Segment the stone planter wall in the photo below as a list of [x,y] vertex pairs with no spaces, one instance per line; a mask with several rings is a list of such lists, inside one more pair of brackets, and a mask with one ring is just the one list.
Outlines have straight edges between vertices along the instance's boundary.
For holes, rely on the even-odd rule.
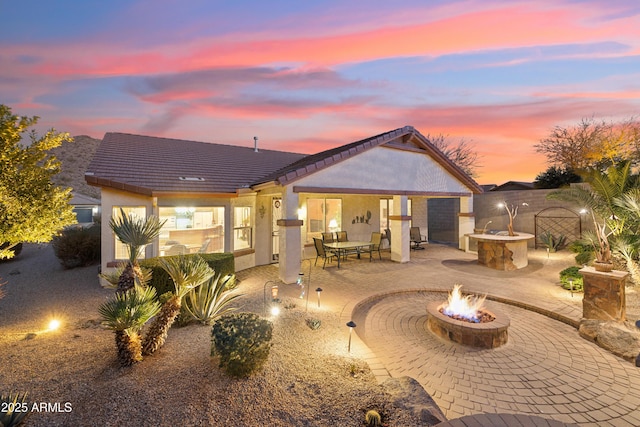
[[628,273],[623,271],[599,272],[592,267],[585,267],[579,270],[583,277],[584,292],[583,305],[583,319],[594,319],[606,321],[614,321],[621,322],[625,320],[626,314],[625,287]]

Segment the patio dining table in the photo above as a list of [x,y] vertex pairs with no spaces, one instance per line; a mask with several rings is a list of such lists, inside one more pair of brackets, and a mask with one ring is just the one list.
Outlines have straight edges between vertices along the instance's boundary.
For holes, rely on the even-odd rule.
[[342,242],[337,242],[323,243],[324,247],[329,249],[336,253],[338,261],[338,268],[340,268],[340,259],[347,251],[351,251],[355,250],[358,258],[360,258],[361,248],[372,246],[372,242],[360,241],[344,241]]

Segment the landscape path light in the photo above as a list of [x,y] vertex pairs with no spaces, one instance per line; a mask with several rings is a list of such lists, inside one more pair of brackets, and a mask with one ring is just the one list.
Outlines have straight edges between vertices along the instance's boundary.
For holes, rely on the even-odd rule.
[[316,289],[317,295],[317,300],[318,308],[320,308],[320,295],[323,290],[323,289],[319,287]]
[[279,308],[276,304],[278,301],[278,289],[279,291],[278,285],[275,281],[271,280],[264,283],[263,289],[263,310],[265,317],[267,314],[267,306],[266,302],[267,298],[267,286],[271,284],[271,298],[272,302],[270,311],[273,316],[277,316],[279,313]]
[[349,333],[348,348],[348,352],[350,352],[351,345],[351,341],[352,331],[356,326],[355,322],[351,321],[350,321],[345,325],[349,327]]
[[[309,296],[309,292],[311,280],[311,268],[312,266],[310,257],[306,259],[302,259],[301,262],[301,269],[302,271],[302,266],[305,261],[309,262],[309,267],[307,281],[306,295],[307,295],[305,311],[308,311]],[[300,282],[297,282],[299,286],[302,286],[302,292],[300,296],[302,299],[305,293],[304,287],[304,283],[300,281],[304,279],[304,273],[300,272],[298,276],[298,281]]]

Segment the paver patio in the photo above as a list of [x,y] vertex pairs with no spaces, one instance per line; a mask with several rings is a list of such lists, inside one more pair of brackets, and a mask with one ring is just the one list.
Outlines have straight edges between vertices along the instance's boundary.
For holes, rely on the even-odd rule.
[[[391,376],[410,376],[416,379],[435,400],[449,420],[476,414],[489,414],[478,418],[492,420],[490,413],[526,414],[567,423],[588,426],[640,426],[640,369],[579,337],[576,327],[582,314],[582,294],[565,291],[558,283],[558,272],[573,264],[572,254],[567,252],[547,255],[546,251],[531,251],[529,267],[516,271],[497,271],[478,265],[475,256],[447,246],[430,244],[425,251],[412,251],[412,262],[402,264],[391,262],[387,251],[383,260],[350,259],[338,269],[336,264],[328,264],[326,268],[311,267],[310,304],[316,305],[315,287],[322,287],[322,309],[339,312],[345,324],[352,319],[356,324],[351,353],[367,360],[380,381]],[[436,338],[426,328],[426,302],[434,300],[445,300],[447,292],[459,282],[465,291],[489,295],[488,308],[497,307],[511,318],[508,343],[499,349],[487,350],[471,349]],[[278,278],[276,266],[263,266],[238,273],[247,286],[258,290],[266,281]],[[299,287],[283,284],[280,296],[295,298],[299,297]],[[302,270],[308,278],[310,261],[302,262]],[[502,420],[499,415],[493,415],[496,422]]]

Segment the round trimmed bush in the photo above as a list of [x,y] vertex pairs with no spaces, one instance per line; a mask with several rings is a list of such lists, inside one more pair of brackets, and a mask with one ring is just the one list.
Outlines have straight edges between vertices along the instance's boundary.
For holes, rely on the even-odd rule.
[[247,377],[262,368],[268,358],[271,346],[273,327],[271,322],[253,313],[235,313],[222,316],[216,320],[212,328],[212,339],[211,356],[219,357],[219,367],[223,368],[229,375],[236,377]]

